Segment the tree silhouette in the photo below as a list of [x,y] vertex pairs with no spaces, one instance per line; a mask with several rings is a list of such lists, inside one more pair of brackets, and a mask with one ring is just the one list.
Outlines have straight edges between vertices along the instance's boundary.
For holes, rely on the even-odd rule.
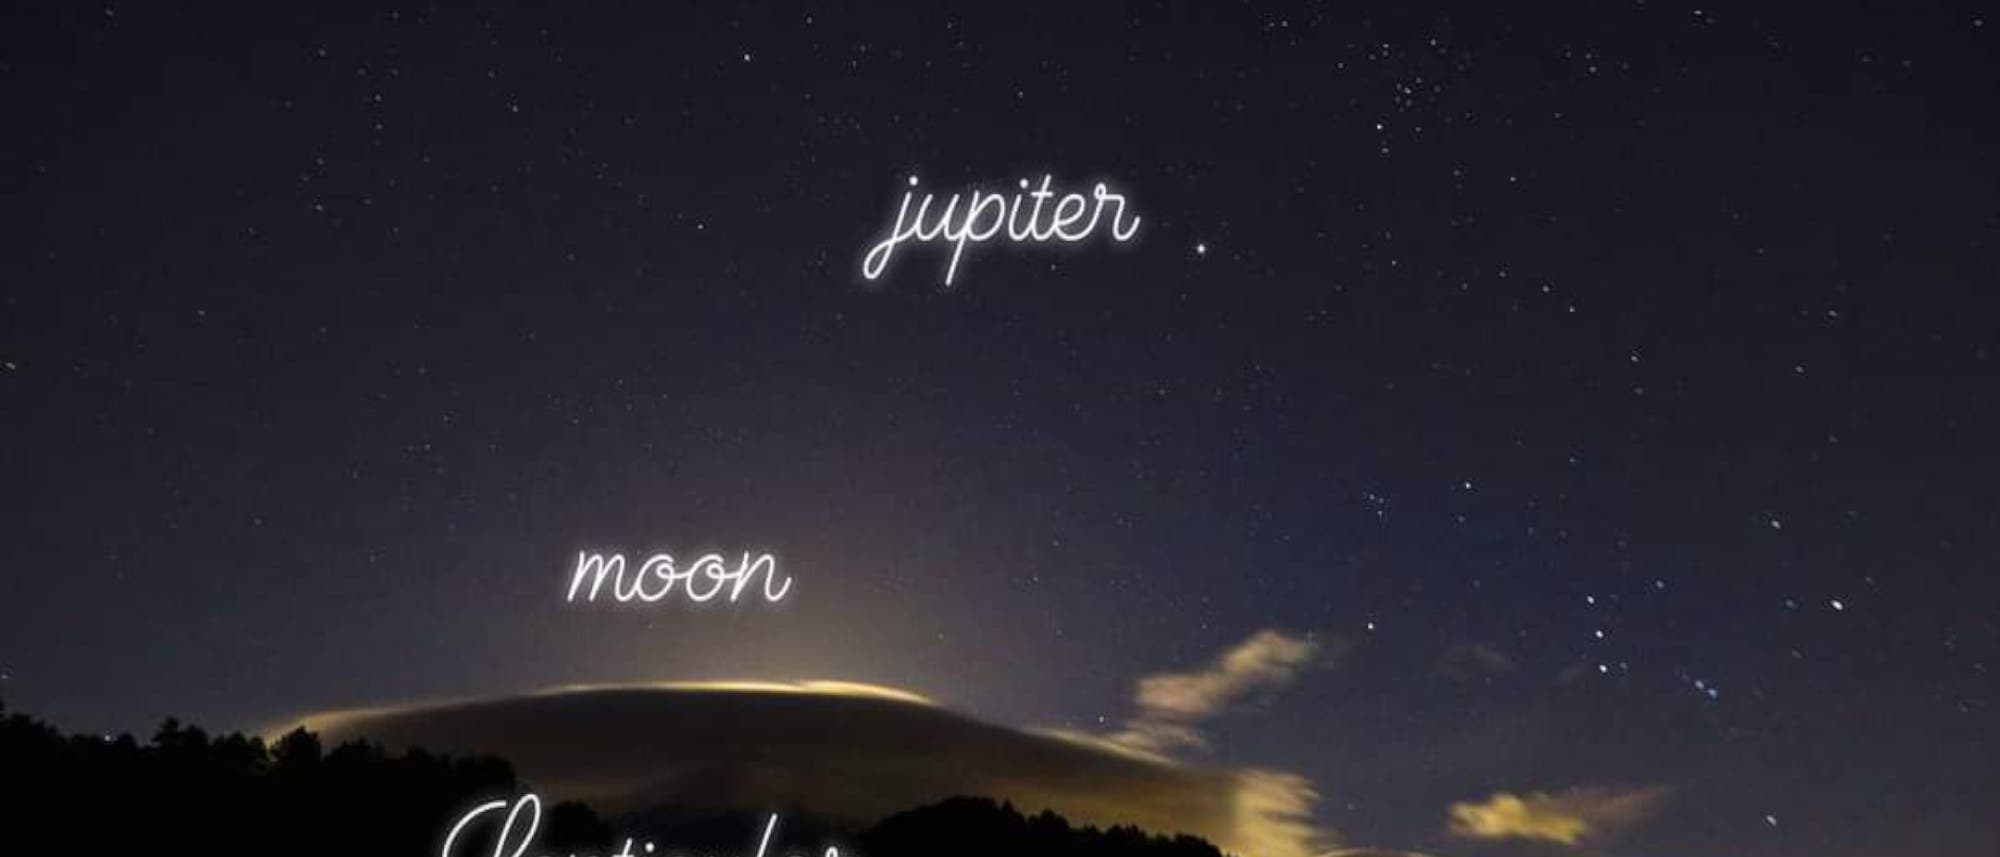
[[1193,836],[1155,836],[1126,825],[1108,828],[1072,827],[1066,819],[1048,810],[1026,817],[1010,804],[977,797],[956,797],[940,803],[890,816],[855,837],[859,852],[866,857],[935,857],[944,853],[959,857],[1048,857],[1052,855],[1087,855],[1091,857],[1224,857],[1223,852],[1207,841]]
[[[326,750],[314,734],[298,729],[270,743],[238,734],[215,736],[168,718],[146,744],[131,737],[65,736],[51,726],[22,714],[8,714],[0,703],[0,797],[11,841],[64,843],[95,853],[199,853],[215,857],[284,854],[288,857],[436,857],[448,826],[482,801],[514,798],[524,790],[508,762],[492,756],[449,757],[416,750],[392,754],[375,744],[351,742]],[[960,797],[893,815],[846,838],[838,825],[800,809],[783,815],[787,835],[850,841],[840,851],[849,857],[1224,857],[1219,848],[1199,838],[1151,836],[1133,827],[1076,827],[1049,811],[1026,817],[1011,806],[982,798]],[[588,806],[572,802],[546,807],[533,855],[610,854],[629,836],[670,846],[666,854],[751,854],[756,843],[744,833],[763,818],[675,818],[669,807],[622,818],[640,828],[616,835]],[[490,825],[467,836],[458,855],[492,854]],[[686,838],[659,839],[662,832]]]
[[[125,734],[114,738],[62,735],[53,727],[0,706],[0,806],[6,807],[12,841],[69,842],[90,852],[199,853],[221,856],[282,853],[302,855],[436,855],[446,826],[477,802],[516,795],[522,789],[509,763],[494,757],[444,757],[416,750],[394,755],[373,744],[347,743],[324,752],[317,737],[300,729],[267,746],[261,739],[235,734],[216,737],[168,718],[146,745]],[[538,845],[555,854],[582,847],[601,850],[610,832],[587,806],[568,802],[548,809]]]

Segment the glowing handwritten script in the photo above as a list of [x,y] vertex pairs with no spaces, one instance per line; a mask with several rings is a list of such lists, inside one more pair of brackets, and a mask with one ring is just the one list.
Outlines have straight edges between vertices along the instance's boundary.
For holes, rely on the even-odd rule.
[[[526,793],[511,804],[502,800],[489,801],[471,809],[451,827],[443,842],[439,857],[461,857],[456,850],[460,838],[473,823],[487,817],[499,822],[490,857],[524,857],[533,846],[541,818],[541,801],[535,793]],[[612,853],[609,857],[642,857],[655,854],[657,850],[655,842],[644,842],[636,853],[634,839],[627,837],[620,851]],[[768,819],[753,857],[765,857],[779,818],[774,813]],[[821,857],[841,857],[838,849],[829,845]],[[498,814],[505,810],[504,821]]]
[[883,276],[897,247],[904,242],[949,242],[952,247],[942,283],[949,288],[969,243],[983,243],[1005,232],[1006,238],[1016,243],[1082,242],[1091,236],[1109,212],[1109,233],[1113,242],[1129,242],[1138,231],[1140,219],[1135,213],[1128,218],[1126,197],[1108,190],[1104,183],[1096,183],[1090,194],[1066,193],[1059,196],[1051,190],[1052,176],[1044,174],[1038,187],[1031,190],[1028,178],[1019,179],[1020,192],[1009,195],[973,190],[968,198],[955,192],[932,217],[930,212],[936,196],[925,191],[914,212],[910,208],[918,193],[919,178],[911,175],[892,229],[863,258],[862,276],[871,281]]
[[628,575],[628,563],[624,553],[579,552],[566,601],[595,602],[609,580],[609,597],[619,602],[639,601],[646,603],[659,602],[680,588],[684,597],[694,603],[708,602],[722,594],[726,586],[728,602],[736,603],[759,574],[763,577],[762,596],[766,602],[780,602],[790,590],[793,582],[789,576],[780,577],[775,557],[770,554],[744,552],[732,567],[720,554],[704,554],[688,564],[678,564],[672,554],[660,553],[649,556]]

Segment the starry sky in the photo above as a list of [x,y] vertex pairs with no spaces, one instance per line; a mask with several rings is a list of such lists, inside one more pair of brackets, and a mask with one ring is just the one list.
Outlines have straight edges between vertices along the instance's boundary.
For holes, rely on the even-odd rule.
[[[2000,657],[2000,231],[1999,10],[1917,3],[1750,9],[1696,2],[1424,4],[508,4],[486,10],[10,4],[0,14],[0,556],[0,700],[73,730],[149,730],[164,715],[246,730],[299,711],[590,682],[836,679],[904,688],[987,720],[1105,735],[1150,722],[1142,677],[1229,674],[1222,652],[1277,652],[1279,666],[1204,717],[1191,764],[1282,768],[1315,785],[1315,820],[1351,842],[1446,854],[1981,854],[1996,848],[1994,661]],[[906,248],[882,280],[859,276],[910,175],[943,192],[1049,175],[1065,186],[1112,182],[1144,221],[1130,244],[975,247],[946,290],[938,247]],[[560,600],[576,550],[771,550],[798,583],[782,605],[587,607]],[[1588,820],[1579,842],[1478,819]]]

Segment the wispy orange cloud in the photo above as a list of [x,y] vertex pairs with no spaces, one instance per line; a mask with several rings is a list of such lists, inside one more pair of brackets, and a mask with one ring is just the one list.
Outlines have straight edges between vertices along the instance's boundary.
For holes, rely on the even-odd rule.
[[1483,802],[1461,802],[1450,806],[1450,831],[1457,837],[1476,840],[1527,839],[1573,846],[1589,840],[1599,840],[1649,819],[1667,795],[1666,787],[1652,786],[1633,788],[1576,788],[1553,794],[1542,792],[1519,795],[1505,792],[1495,793]]
[[1272,628],[1257,632],[1196,670],[1161,673],[1140,678],[1136,690],[1137,715],[1126,723],[1123,730],[1105,737],[1114,742],[1138,749],[1160,752],[1179,747],[1205,747],[1206,741],[1197,724],[1224,711],[1248,695],[1285,686],[1302,670],[1325,654],[1325,646],[1313,635],[1292,635]]

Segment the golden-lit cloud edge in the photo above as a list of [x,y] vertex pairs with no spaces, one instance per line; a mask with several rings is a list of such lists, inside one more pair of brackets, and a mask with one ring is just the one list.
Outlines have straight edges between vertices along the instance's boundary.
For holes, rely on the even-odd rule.
[[1025,731],[1058,740],[1073,743],[1096,751],[1124,756],[1138,760],[1165,765],[1177,765],[1182,763],[1162,753],[1126,742],[1114,735],[1110,736],[1063,728],[1047,727],[1032,727]]
[[[937,708],[938,703],[931,698],[903,689],[871,683],[823,679],[792,681],[747,679],[730,680],[576,683],[552,686],[528,692],[533,696],[557,695],[585,691],[641,689],[679,691],[719,691],[749,693],[799,694],[890,700]],[[259,731],[266,741],[274,741],[290,730],[301,728],[318,733],[330,728],[338,729],[342,724],[369,717],[479,702],[480,697],[452,697],[373,706],[333,709],[298,714],[282,718]]]
[[904,689],[870,683],[838,680],[816,679],[799,681],[748,680],[668,681],[623,683],[567,684],[544,689],[539,693],[559,693],[589,690],[642,688],[672,690],[808,694],[891,700],[934,707],[939,703],[927,697]]

